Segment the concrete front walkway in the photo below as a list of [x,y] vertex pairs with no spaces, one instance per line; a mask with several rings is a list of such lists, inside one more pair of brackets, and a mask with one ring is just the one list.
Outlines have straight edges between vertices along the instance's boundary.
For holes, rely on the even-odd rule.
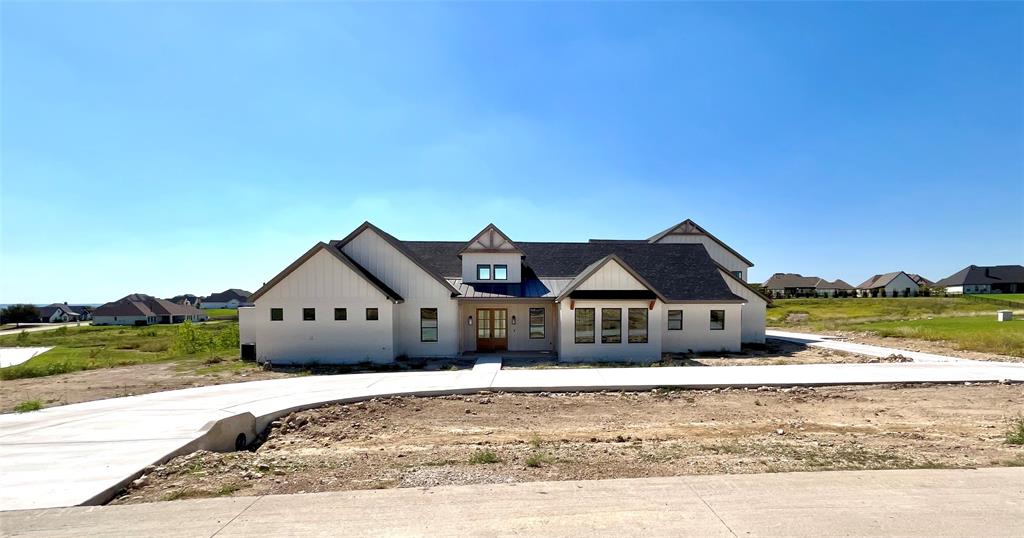
[[847,364],[709,367],[501,370],[491,360],[471,370],[436,372],[412,372],[299,377],[203,387],[67,405],[29,413],[0,415],[0,510],[7,510],[105,503],[147,466],[196,449],[227,450],[250,441],[274,419],[287,413],[332,402],[346,402],[391,395],[431,395],[469,393],[485,390],[503,391],[648,390],[655,387],[705,388],[886,383],[1024,381],[1024,368],[1003,363]]
[[1024,537],[1024,468],[993,468],[974,470],[865,471],[731,475],[438,487],[175,501],[135,505],[53,509],[0,513],[0,526],[6,536],[145,536],[149,537],[344,536],[772,536],[803,537],[838,536],[894,536],[927,537],[961,536]]

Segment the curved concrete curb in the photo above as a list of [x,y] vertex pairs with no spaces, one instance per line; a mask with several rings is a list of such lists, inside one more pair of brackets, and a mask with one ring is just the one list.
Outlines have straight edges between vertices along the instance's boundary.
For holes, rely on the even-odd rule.
[[465,394],[487,390],[529,392],[554,391],[648,390],[659,386],[697,389],[772,386],[782,387],[890,383],[942,383],[1024,381],[1024,369],[995,363],[944,364],[834,364],[767,366],[644,368],[595,368],[532,370],[467,370],[452,372],[412,372],[301,377],[211,386],[82,403],[16,415],[0,415],[0,509],[8,510],[104,503],[151,465],[158,465],[175,456],[201,448],[216,450],[231,449],[239,432],[252,439],[272,421],[288,413],[334,403],[348,403],[378,397]]

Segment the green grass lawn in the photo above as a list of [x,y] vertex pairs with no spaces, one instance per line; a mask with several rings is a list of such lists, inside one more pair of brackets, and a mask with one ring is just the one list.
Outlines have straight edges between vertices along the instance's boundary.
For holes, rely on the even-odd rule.
[[1024,319],[1017,319],[1007,322],[997,322],[994,316],[958,317],[862,323],[847,326],[851,329],[868,331],[886,337],[898,337],[951,342],[960,349],[988,352],[1024,357]]
[[238,360],[237,321],[195,325],[196,334],[210,342],[208,349],[188,354],[175,346],[176,336],[182,325],[159,325],[144,327],[107,326],[67,328],[29,333],[22,333],[0,336],[0,347],[55,346],[52,350],[36,356],[24,363],[0,369],[0,379],[13,379],[45,376],[82,370],[165,361],[178,361],[183,369],[199,370],[202,374],[208,371],[244,368],[245,364]]
[[238,320],[238,309],[209,309],[205,311],[211,320]]

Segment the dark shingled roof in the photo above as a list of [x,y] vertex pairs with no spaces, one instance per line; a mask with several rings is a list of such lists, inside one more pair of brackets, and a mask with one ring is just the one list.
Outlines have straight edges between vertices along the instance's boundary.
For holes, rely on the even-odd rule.
[[251,293],[247,291],[239,289],[229,289],[222,292],[212,294],[204,299],[202,300],[208,302],[228,302],[235,298],[240,302],[246,302]]
[[804,276],[794,273],[776,273],[763,284],[763,288],[768,289],[803,288],[815,288],[817,284],[821,279],[815,276]]
[[118,300],[104,304],[93,311],[93,316],[152,316],[171,315],[175,316],[192,315],[203,315],[203,311],[191,306],[181,305],[145,294],[132,294]]
[[[523,281],[574,277],[595,262],[611,254],[617,255],[670,301],[744,301],[732,293],[703,245],[678,243],[670,244],[629,241],[599,241],[584,243],[516,242],[516,246],[524,253]],[[461,278],[462,264],[458,254],[466,242],[402,241],[402,245],[424,265],[440,275],[451,278]]]
[[985,284],[1014,283],[1024,284],[1024,266],[1018,265],[984,266],[972,265],[936,283],[939,287]]

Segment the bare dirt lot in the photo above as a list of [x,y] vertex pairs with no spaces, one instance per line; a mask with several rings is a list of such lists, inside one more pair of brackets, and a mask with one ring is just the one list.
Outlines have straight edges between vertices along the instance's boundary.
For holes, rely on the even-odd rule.
[[625,393],[480,394],[468,397],[390,398],[349,405],[335,405],[293,414],[273,423],[264,442],[253,451],[223,453],[196,452],[151,469],[113,503],[122,504],[205,496],[248,495],[461,484],[784,471],[1024,465],[1024,447],[1006,442],[1010,420],[1024,411],[1024,385],[979,385],[836,387],[815,389],[676,391]]
[[993,353],[956,349],[954,345],[948,342],[896,337],[882,337],[870,333],[855,331],[822,331],[817,333],[835,336],[857,343],[902,349],[913,351],[938,354],[967,359],[1004,362],[1024,362],[1024,357],[1018,357]]
[[270,372],[254,367],[241,370],[201,373],[194,371],[182,371],[179,365],[173,362],[163,362],[83,371],[43,377],[0,381],[0,412],[11,412],[18,403],[30,400],[40,400],[44,407],[69,404],[95,400],[210,385],[260,380],[286,376],[286,373]]

